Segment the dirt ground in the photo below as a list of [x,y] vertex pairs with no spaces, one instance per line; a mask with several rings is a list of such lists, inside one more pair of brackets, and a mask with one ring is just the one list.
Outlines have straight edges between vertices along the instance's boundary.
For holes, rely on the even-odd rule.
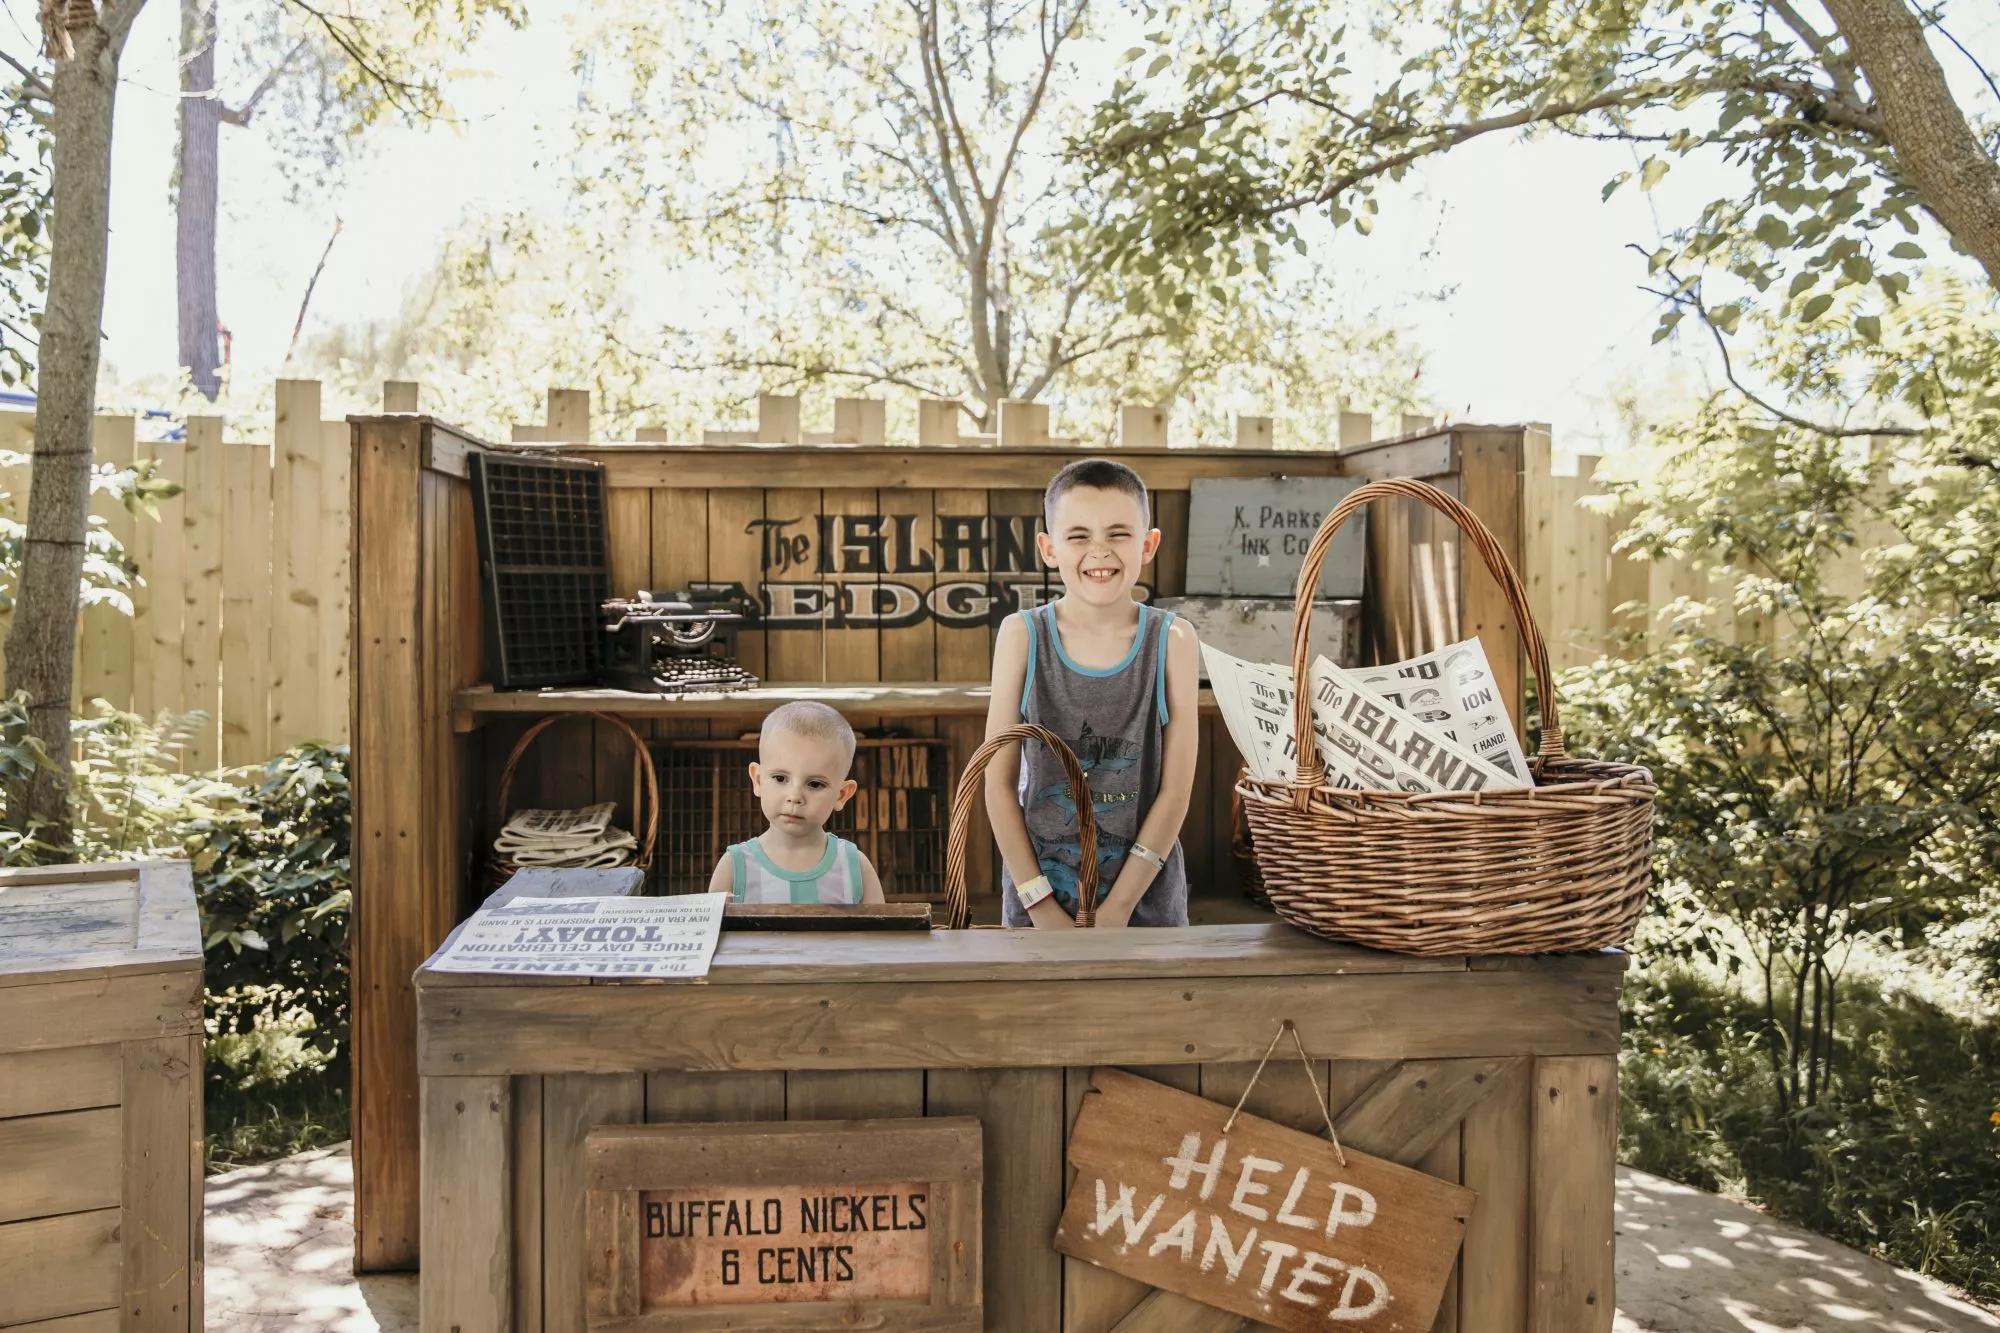
[[[1623,1168],[1618,1175],[1617,1333],[1983,1333],[2000,1330],[2000,1316],[1952,1295],[1946,1288],[1760,1214],[1749,1207]],[[226,1333],[417,1333],[417,1279],[406,1274],[356,1279],[352,1273],[352,1179],[346,1145],[210,1178],[206,1198],[206,1326]]]

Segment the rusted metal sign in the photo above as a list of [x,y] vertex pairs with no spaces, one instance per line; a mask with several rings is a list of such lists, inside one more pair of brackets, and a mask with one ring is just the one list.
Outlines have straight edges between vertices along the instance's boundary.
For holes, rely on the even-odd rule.
[[1243,1113],[1229,1122],[1231,1109],[1118,1070],[1099,1069],[1070,1134],[1067,1159],[1077,1172],[1053,1243],[1059,1251],[1168,1291],[1286,1330],[1358,1329],[1373,1333],[1425,1333],[1432,1328],[1473,1205],[1473,1191],[1350,1149],[1343,1163],[1332,1143]]
[[751,1306],[741,1327],[797,1329],[845,1326],[864,1316],[869,1329],[947,1332],[980,1328],[981,1125],[969,1116],[908,1120],[702,1125],[599,1126],[586,1140],[585,1285],[590,1326],[623,1329],[719,1328],[720,1307]]

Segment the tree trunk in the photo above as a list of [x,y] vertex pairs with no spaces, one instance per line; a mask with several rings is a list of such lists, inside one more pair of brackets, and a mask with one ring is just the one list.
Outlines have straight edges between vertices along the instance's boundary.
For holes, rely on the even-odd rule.
[[194,388],[211,401],[219,394],[217,247],[219,196],[219,132],[224,112],[215,87],[217,0],[181,0],[181,64],[180,137],[176,195],[178,330],[181,365],[188,368]]
[[1841,31],[1869,83],[1896,159],[1952,238],[1983,265],[1990,284],[2000,290],[2000,165],[1985,150],[1952,96],[1944,74],[1927,41],[1921,21],[1903,0],[1825,0],[1825,7]]
[[120,54],[132,20],[145,0],[106,0],[101,14],[86,0],[70,0],[42,9],[69,26],[46,34],[54,56],[52,134],[53,143],[49,281],[38,357],[33,451],[25,540],[18,596],[5,646],[6,689],[29,694],[31,732],[56,762],[56,768],[37,770],[7,795],[7,824],[20,831],[37,825],[60,857],[71,849],[69,734],[75,641],[89,500],[93,420],[107,260],[113,110]]

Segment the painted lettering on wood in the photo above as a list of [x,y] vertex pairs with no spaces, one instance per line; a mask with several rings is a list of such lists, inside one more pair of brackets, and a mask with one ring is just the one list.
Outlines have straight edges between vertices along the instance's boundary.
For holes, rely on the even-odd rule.
[[[1190,485],[1186,586],[1187,593],[1292,598],[1305,554],[1327,513],[1364,482],[1356,478],[1324,477],[1273,477],[1265,478],[1196,478]],[[1350,519],[1337,534],[1323,564],[1318,595],[1323,598],[1359,598],[1362,592],[1366,549],[1365,514]]]
[[928,1300],[930,1295],[929,1186],[921,1181],[840,1187],[796,1186],[726,1195],[700,1189],[642,1193],[640,1263],[642,1308],[767,1302]]
[[[599,1126],[585,1140],[588,1186],[585,1220],[586,1307],[592,1327],[614,1322],[620,1329],[718,1328],[717,1318],[760,1329],[825,1328],[854,1324],[880,1330],[977,1330],[981,1325],[980,1202],[983,1167],[980,1124],[969,1116],[926,1119],[689,1125]],[[717,1307],[760,1306],[739,1316]]]
[[1344,1166],[1330,1142],[1245,1114],[1224,1131],[1230,1109],[1119,1070],[1096,1070],[1068,1142],[1068,1161],[1077,1172],[1053,1243],[1059,1251],[1143,1282],[1287,1330],[1357,1329],[1373,1333],[1425,1333],[1432,1328],[1475,1197],[1463,1187],[1348,1149]]

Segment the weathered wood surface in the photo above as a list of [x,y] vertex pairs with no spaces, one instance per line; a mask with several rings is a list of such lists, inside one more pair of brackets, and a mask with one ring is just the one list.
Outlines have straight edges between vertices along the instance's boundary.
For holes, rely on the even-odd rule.
[[202,1032],[202,975],[198,967],[178,965],[172,970],[108,975],[87,971],[70,980],[11,985],[0,977],[0,1052],[30,1051],[195,1034]]
[[105,1108],[0,1120],[0,1215],[0,1223],[117,1206],[121,1197],[120,1169],[122,1160],[119,1109]]
[[1098,1070],[1069,1136],[1067,1158],[1078,1173],[1054,1241],[1059,1250],[1208,1304],[1298,1330],[1373,1313],[1375,1325],[1408,1333],[1427,1331],[1453,1267],[1472,1198],[1469,1192],[1350,1146],[1342,1154],[1326,1141],[1114,1069]]
[[508,1277],[513,1260],[509,1202],[515,1165],[509,1146],[513,1106],[507,1078],[432,1078],[424,1083],[422,1226],[428,1241],[420,1281],[420,1309],[423,1328],[475,1328],[512,1333],[512,1313]]
[[111,1208],[0,1225],[0,1328],[117,1307],[120,1300],[120,1210]]
[[[1186,586],[1189,594],[1292,598],[1305,554],[1327,512],[1363,483],[1357,478],[1285,475],[1256,478],[1195,478],[1190,485],[1190,512],[1187,527]],[[1336,599],[1359,599],[1363,588],[1366,542],[1364,517],[1356,517],[1336,535],[1323,564],[1317,596]]]
[[1118,1061],[1133,1063],[1238,1061],[1261,1056],[1278,1017],[1310,1017],[1306,1038],[1309,1056],[1401,1059],[1505,1055],[1615,1053],[1617,1040],[1616,987],[1597,980],[1464,971],[1403,974],[1065,981],[727,986],[682,985],[668,996],[648,986],[469,987],[425,992],[420,1062],[426,1073],[615,1072],[655,1069],[802,1069],[1043,1067]]
[[201,1328],[203,1243],[201,1198],[203,1154],[201,1044],[199,1036],[128,1042],[123,1049],[123,1198],[120,1225],[125,1329],[133,1333],[197,1333]]
[[121,1054],[115,1045],[69,1047],[0,1055],[0,1117],[28,1116],[98,1107],[115,1107],[120,1100]]
[[189,866],[186,862],[152,861],[45,867],[0,871],[0,987],[81,977],[201,967],[201,940]]
[[[1037,981],[1256,976],[1331,976],[1394,973],[1461,973],[1469,969],[1465,958],[1398,955],[1325,941],[1281,924],[1266,922],[1163,930],[1046,932],[973,930],[922,933],[857,933],[833,943],[814,933],[752,933],[723,936],[715,955],[707,985],[915,981]],[[1579,966],[1615,986],[1626,964],[1622,955],[1606,952]],[[425,971],[420,976],[419,989],[439,991],[483,983],[464,980],[476,975]],[[507,984],[534,984],[530,979],[506,978]]]
[[1536,1333],[1607,1333],[1612,1328],[1615,1280],[1614,1233],[1617,1072],[1615,1055],[1536,1060],[1533,1105],[1533,1172],[1529,1232],[1532,1258],[1531,1329]]

